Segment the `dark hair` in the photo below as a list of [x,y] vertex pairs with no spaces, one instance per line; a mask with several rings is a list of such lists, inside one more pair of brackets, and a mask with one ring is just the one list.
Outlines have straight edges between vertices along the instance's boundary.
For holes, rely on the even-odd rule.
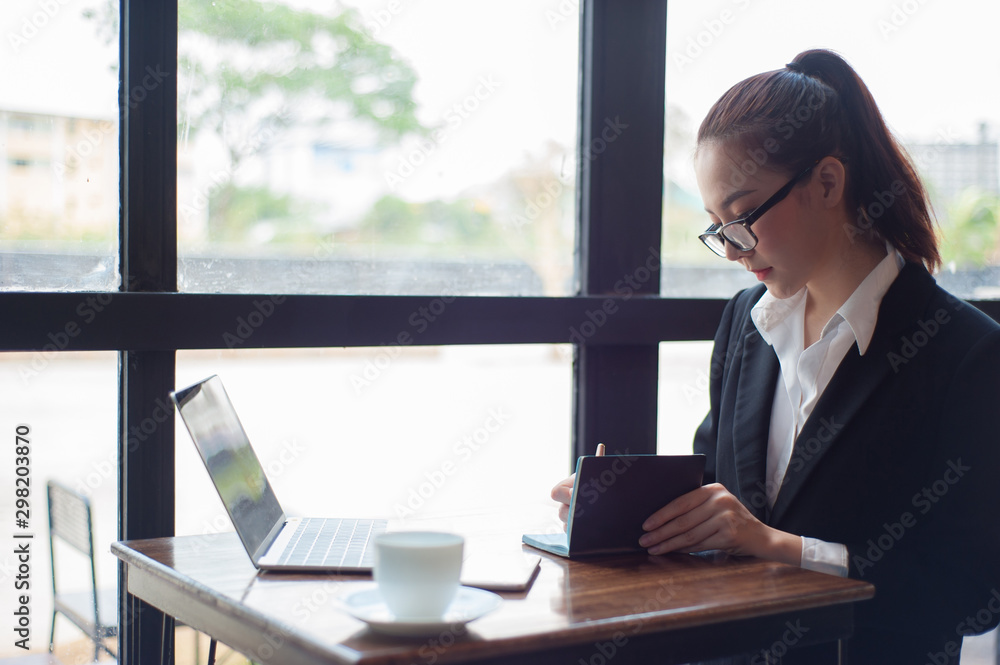
[[889,130],[867,86],[845,60],[829,50],[810,50],[799,54],[783,69],[759,74],[734,85],[714,104],[698,130],[697,145],[712,141],[736,146],[740,170],[734,169],[733,179],[753,174],[759,168],[796,174],[820,158],[831,154],[844,162],[847,180],[845,194],[849,209],[857,211],[857,219],[846,230],[852,237],[870,232],[891,243],[908,261],[921,262],[933,272],[940,264],[935,228],[927,193],[908,155]]

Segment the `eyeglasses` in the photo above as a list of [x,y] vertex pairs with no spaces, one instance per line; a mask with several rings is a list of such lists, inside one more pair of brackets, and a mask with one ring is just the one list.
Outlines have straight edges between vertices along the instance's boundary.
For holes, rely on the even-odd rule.
[[699,238],[708,248],[721,257],[725,258],[726,254],[725,242],[729,242],[739,251],[750,251],[757,245],[758,239],[749,227],[769,210],[784,199],[798,182],[813,170],[819,159],[804,170],[793,178],[773,195],[749,214],[744,217],[725,224],[712,224]]

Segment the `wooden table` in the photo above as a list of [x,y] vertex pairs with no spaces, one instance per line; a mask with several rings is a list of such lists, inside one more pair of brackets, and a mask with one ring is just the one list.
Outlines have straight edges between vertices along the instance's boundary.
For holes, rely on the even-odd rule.
[[872,585],[757,559],[729,557],[723,554],[651,556],[641,554],[604,556],[571,561],[543,554],[519,544],[520,533],[508,532],[503,539],[479,540],[467,535],[470,546],[522,550],[543,556],[539,574],[527,592],[499,594],[506,600],[498,610],[469,624],[467,632],[448,630],[426,638],[403,638],[378,635],[338,607],[338,599],[370,583],[370,576],[257,573],[234,534],[175,537],[114,543],[111,550],[125,563],[128,591],[188,625],[214,637],[258,662],[288,665],[328,663],[426,665],[457,662],[602,664],[637,662],[682,663],[731,653],[764,651],[779,654],[791,647],[846,638],[852,630],[853,603],[874,596]]

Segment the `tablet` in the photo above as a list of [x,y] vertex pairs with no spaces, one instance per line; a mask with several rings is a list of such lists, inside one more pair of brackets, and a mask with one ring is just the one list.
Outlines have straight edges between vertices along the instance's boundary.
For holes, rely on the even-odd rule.
[[616,552],[645,552],[638,542],[643,533],[642,524],[648,517],[674,499],[702,485],[706,456],[700,455],[657,455],[583,456],[578,459],[566,533],[548,534],[526,534],[521,538],[525,544],[563,557],[573,557]]

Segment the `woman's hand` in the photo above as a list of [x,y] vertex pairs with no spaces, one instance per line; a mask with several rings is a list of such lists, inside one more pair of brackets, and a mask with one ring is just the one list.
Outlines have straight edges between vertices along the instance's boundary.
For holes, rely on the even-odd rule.
[[757,520],[736,497],[720,484],[710,484],[683,495],[651,515],[642,525],[646,532],[638,543],[651,554],[674,552],[690,553],[718,549],[734,555],[751,555],[796,565],[801,563],[801,539],[797,536],[776,530]]
[[565,527],[568,521],[568,513],[575,480],[575,473],[553,487],[551,494],[552,499],[560,503],[558,514],[559,518],[563,523]]

